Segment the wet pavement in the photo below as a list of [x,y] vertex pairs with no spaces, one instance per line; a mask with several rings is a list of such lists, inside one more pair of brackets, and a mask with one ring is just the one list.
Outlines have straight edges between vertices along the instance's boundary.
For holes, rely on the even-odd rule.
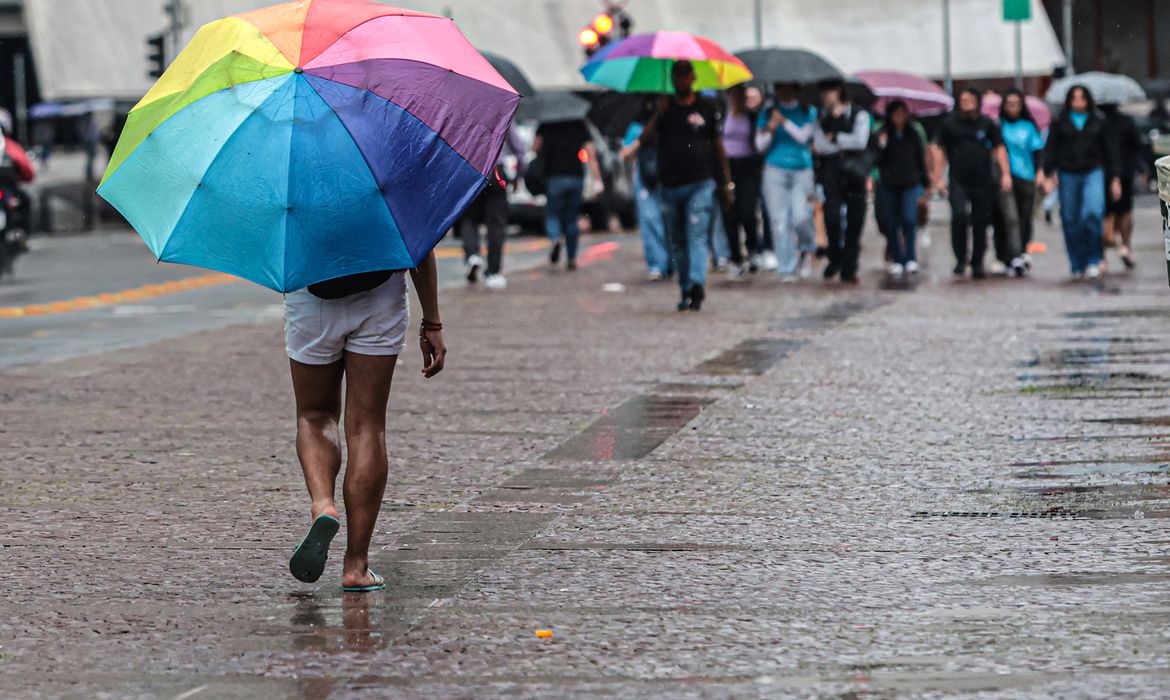
[[336,560],[316,586],[298,584],[286,574],[287,557],[307,524],[308,510],[292,445],[291,398],[278,323],[271,321],[195,333],[113,353],[0,371],[0,513],[0,557],[9,591],[0,602],[0,695],[20,697],[268,698],[393,697],[769,698],[774,697],[1160,697],[1170,685],[1170,351],[1170,299],[1154,202],[1141,200],[1136,273],[1111,275],[1102,286],[1068,284],[1056,231],[1039,226],[1050,249],[1032,280],[951,281],[949,253],[936,245],[915,288],[883,289],[876,236],[866,237],[868,271],[861,288],[781,284],[767,276],[742,285],[715,280],[702,314],[675,313],[673,286],[643,283],[633,240],[599,250],[579,273],[536,269],[515,275],[504,295],[465,289],[446,294],[444,316],[453,353],[441,379],[424,384],[414,354],[405,357],[392,398],[391,474],[372,567],[389,580],[385,594],[341,594]]

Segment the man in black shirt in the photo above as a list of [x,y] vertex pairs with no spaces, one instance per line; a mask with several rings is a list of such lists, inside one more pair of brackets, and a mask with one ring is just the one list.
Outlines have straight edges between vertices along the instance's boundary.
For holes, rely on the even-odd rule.
[[575,270],[579,235],[578,219],[583,199],[584,181],[584,166],[580,155],[583,151],[598,194],[603,188],[597,153],[590,133],[583,120],[540,124],[532,148],[543,161],[547,185],[545,215],[546,232],[554,245],[550,255],[550,263],[556,265],[559,261],[562,237],[566,248],[567,269]]
[[[873,169],[868,150],[871,131],[870,113],[850,103],[843,80],[823,82],[821,89],[823,111],[814,134],[814,146],[818,160],[817,178],[824,191],[824,219],[828,242],[827,248],[829,263],[824,272],[824,279],[832,279],[839,273],[844,282],[857,282],[860,241],[867,210],[867,181]],[[895,261],[891,264],[897,268],[900,275],[902,266]],[[841,214],[843,206],[847,214],[843,223]]]
[[[974,279],[985,278],[983,263],[987,247],[987,231],[992,224],[998,195],[997,190],[1010,193],[1012,185],[1008,158],[998,126],[981,112],[981,98],[978,92],[966,87],[958,94],[958,108],[945,119],[937,135],[934,143],[935,189],[943,194],[948,192],[952,211],[952,243],[957,262],[954,271],[956,276],[964,275],[969,261]],[[949,183],[943,183],[943,174],[949,162]],[[971,239],[971,257],[967,257],[969,232]],[[993,165],[998,165],[998,184]]]
[[677,61],[671,68],[675,97],[660,100],[658,115],[647,126],[638,143],[657,137],[659,176],[665,228],[672,246],[681,292],[680,310],[699,310],[705,297],[704,286],[708,259],[707,240],[715,205],[716,179],[723,183],[722,191],[729,197],[732,189],[729,166],[720,136],[717,106],[693,92],[695,77],[693,66],[687,61]]

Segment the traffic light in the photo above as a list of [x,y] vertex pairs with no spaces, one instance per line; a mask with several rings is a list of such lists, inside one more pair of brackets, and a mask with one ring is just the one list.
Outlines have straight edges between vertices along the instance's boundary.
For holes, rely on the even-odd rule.
[[590,25],[584,28],[579,32],[578,41],[589,58],[602,48],[616,39],[629,37],[634,23],[619,4],[612,4],[606,12],[596,15]]
[[148,71],[149,76],[156,79],[161,78],[167,68],[166,51],[166,37],[162,34],[147,37],[147,45],[148,51],[147,55]]

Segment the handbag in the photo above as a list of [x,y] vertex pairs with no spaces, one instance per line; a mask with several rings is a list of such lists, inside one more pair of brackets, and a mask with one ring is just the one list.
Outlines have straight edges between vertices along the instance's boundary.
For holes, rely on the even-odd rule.
[[542,156],[538,155],[529,163],[524,179],[524,183],[527,190],[534,196],[539,196],[547,194],[547,185],[546,162]]

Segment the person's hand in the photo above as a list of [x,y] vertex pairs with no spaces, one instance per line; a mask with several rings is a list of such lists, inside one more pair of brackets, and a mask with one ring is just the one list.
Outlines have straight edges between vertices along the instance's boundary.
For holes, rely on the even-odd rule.
[[735,193],[735,186],[734,182],[728,181],[726,184],[719,188],[719,198],[721,203],[725,209],[730,209],[734,203]]
[[628,162],[634,158],[638,151],[640,146],[638,141],[634,141],[622,148],[619,153],[622,160]]
[[888,133],[884,130],[879,133],[878,138],[878,142],[879,146],[883,149],[887,147],[889,141],[889,137]]
[[1001,175],[1000,188],[1003,193],[1008,193],[1012,192],[1013,188],[1013,183],[1011,175],[1006,173]]
[[1120,201],[1122,197],[1122,186],[1120,178],[1115,178],[1111,181],[1110,190],[1111,200],[1114,202]]
[[1041,184],[1046,195],[1051,195],[1058,185],[1058,176],[1054,174],[1053,175],[1045,179]]
[[771,114],[768,124],[768,131],[776,131],[786,120],[783,114],[777,109],[774,109]]
[[444,369],[447,350],[443,339],[441,330],[424,330],[420,333],[420,345],[423,357],[423,365],[422,374],[428,379],[434,377]]
[[942,181],[936,181],[933,187],[933,191],[941,198],[946,198],[948,195],[948,189],[946,183]]
[[670,97],[666,95],[663,95],[658,98],[656,107],[657,111],[660,115],[664,113],[669,109],[670,105]]
[[606,190],[604,183],[599,179],[592,180],[590,197],[598,197],[604,194]]
[[866,193],[869,195],[873,195],[876,189],[875,183],[873,177],[866,177]]

